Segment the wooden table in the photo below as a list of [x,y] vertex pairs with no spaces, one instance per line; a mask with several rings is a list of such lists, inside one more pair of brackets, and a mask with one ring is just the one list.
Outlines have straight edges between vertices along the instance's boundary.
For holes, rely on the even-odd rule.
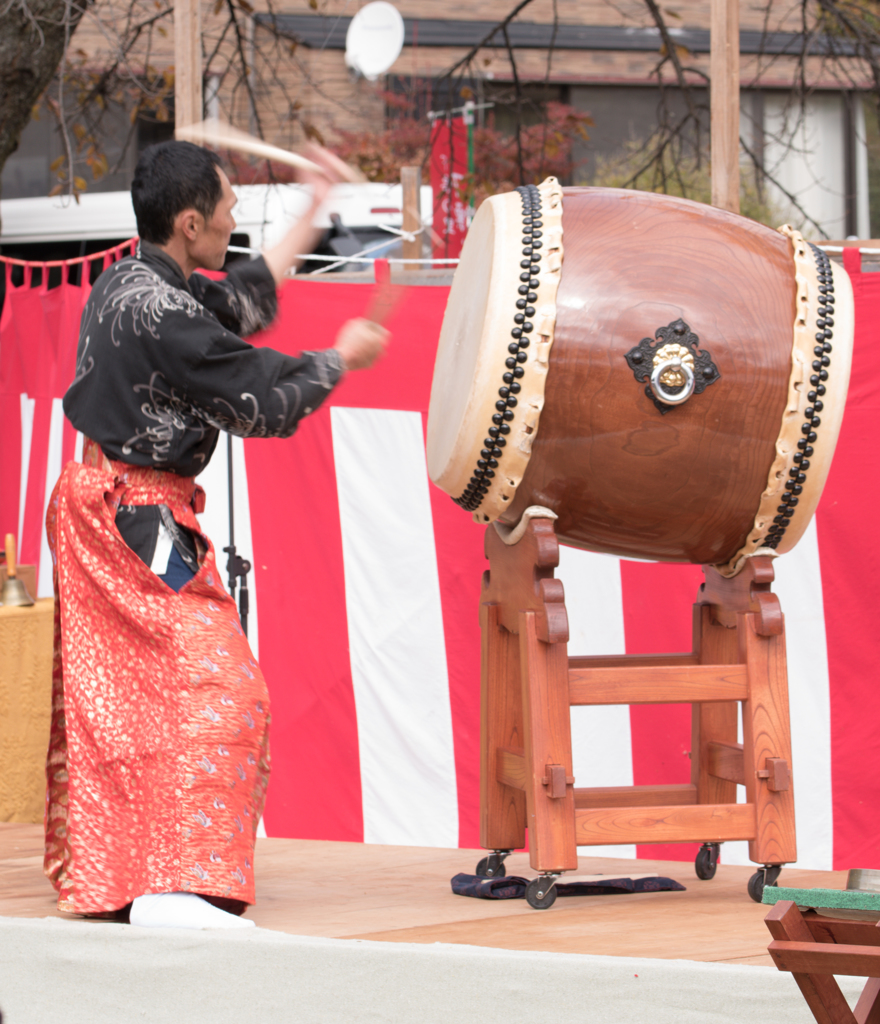
[[[776,903],[764,920],[774,939],[767,948],[778,970],[791,972],[818,1024],[880,1024],[880,922],[828,917],[811,910],[801,910],[793,901],[781,901]],[[834,975],[847,975],[868,978],[855,1009],[851,1010],[839,987]]]
[[44,767],[49,735],[52,679],[54,600],[46,597],[31,607],[0,607],[0,822],[42,822],[45,793]]

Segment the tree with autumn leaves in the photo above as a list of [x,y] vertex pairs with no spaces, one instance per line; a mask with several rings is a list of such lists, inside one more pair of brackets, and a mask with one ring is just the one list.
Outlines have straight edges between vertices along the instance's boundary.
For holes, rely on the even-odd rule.
[[[550,175],[568,181],[576,167],[573,152],[574,141],[588,139],[588,126],[593,122],[588,114],[569,105],[554,101],[541,105],[538,123],[519,126],[518,132],[506,133],[496,127],[493,112],[489,111],[483,125],[474,126],[474,175],[461,182],[462,195],[473,196],[475,207],[488,195],[513,190],[518,184],[539,182]],[[378,182],[398,180],[400,166],[420,165],[425,168],[430,158],[431,125],[428,119],[414,116],[412,102],[393,93],[383,93],[386,102],[393,112],[383,133],[339,131],[340,140],[334,148],[341,157],[358,168],[368,180]],[[470,99],[469,90],[462,90],[463,98]]]

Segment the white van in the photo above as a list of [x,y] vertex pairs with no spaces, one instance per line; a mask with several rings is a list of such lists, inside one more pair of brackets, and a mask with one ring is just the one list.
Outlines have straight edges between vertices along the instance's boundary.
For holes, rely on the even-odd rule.
[[[129,192],[108,192],[82,194],[78,201],[65,196],[15,199],[0,201],[0,254],[20,259],[44,261],[75,258],[112,247],[138,234]],[[400,230],[402,223],[402,190],[400,184],[363,183],[337,185],[320,211],[316,222],[328,232],[315,252],[328,256],[351,256],[369,247],[369,257],[394,257],[400,255]],[[290,223],[308,207],[308,196],[305,187],[294,184],[235,186],[239,201],[233,212],[238,225],[231,242],[231,258],[274,245],[281,237]],[[423,185],[420,198],[423,224],[430,225],[432,218],[432,189]],[[342,262],[335,270],[368,269],[363,265]],[[327,263],[312,260],[300,272],[310,272]]]

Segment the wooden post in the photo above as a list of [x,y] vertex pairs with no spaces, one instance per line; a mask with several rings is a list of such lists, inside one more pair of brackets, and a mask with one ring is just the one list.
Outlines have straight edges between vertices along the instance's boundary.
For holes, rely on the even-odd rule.
[[175,64],[175,127],[182,127],[201,121],[203,117],[201,34],[200,0],[174,0]]
[[[737,731],[739,708],[736,702],[692,703],[691,781],[696,788],[697,804],[736,804],[737,794],[736,783],[729,779],[729,772],[721,773],[712,760],[727,753],[730,760],[739,762],[740,772],[743,758],[741,748],[737,759]],[[711,605],[698,605],[694,609],[694,649],[698,654],[700,664],[717,665],[735,665],[739,659],[737,630],[729,629],[713,620]]]
[[546,643],[541,640],[535,610],[519,612],[520,669],[523,699],[523,733],[526,771],[525,785],[530,866],[541,873],[575,870],[578,865],[575,831],[575,807],[573,786],[567,642]]
[[[417,166],[407,166],[401,168],[402,202],[402,230],[417,233],[422,226],[420,206],[421,168]],[[413,260],[420,259],[422,254],[422,236],[420,233],[413,241],[403,240],[403,258]],[[410,270],[418,269],[420,264],[405,264],[404,268]]]
[[481,696],[481,825],[481,845],[487,849],[519,849],[525,845],[526,805],[524,789],[508,787],[498,779],[499,752],[508,750],[520,755],[519,760],[523,765],[522,788],[525,784],[523,723],[518,638],[500,624],[500,606],[496,603],[483,602],[480,609],[482,649]]
[[[749,841],[749,858],[758,864],[778,864],[791,863],[797,860],[794,809],[794,795],[789,773],[792,764],[785,642],[784,634],[763,636],[758,633],[755,613],[740,614],[739,636],[740,658],[747,665],[749,680],[749,698],[742,706],[746,800],[755,808],[756,838]],[[782,777],[777,777],[774,762],[784,761]]]
[[735,213],[739,212],[739,122],[740,117],[739,80],[739,0],[711,0],[710,43],[711,107],[710,122],[711,144],[711,199],[712,205]]

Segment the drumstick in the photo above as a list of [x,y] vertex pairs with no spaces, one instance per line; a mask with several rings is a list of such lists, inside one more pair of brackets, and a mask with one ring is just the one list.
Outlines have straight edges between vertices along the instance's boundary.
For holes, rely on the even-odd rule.
[[372,292],[367,310],[364,315],[367,320],[382,326],[388,321],[401,302],[408,290],[406,286],[390,284],[390,276],[377,283]]
[[[175,130],[175,137],[201,145],[212,145],[219,148],[226,148],[250,154],[300,169],[325,174],[324,169],[314,162],[301,155],[267,143],[216,119],[210,119],[180,127]],[[346,180],[352,182],[363,182],[363,178],[357,171],[339,160],[333,161],[339,174]]]

